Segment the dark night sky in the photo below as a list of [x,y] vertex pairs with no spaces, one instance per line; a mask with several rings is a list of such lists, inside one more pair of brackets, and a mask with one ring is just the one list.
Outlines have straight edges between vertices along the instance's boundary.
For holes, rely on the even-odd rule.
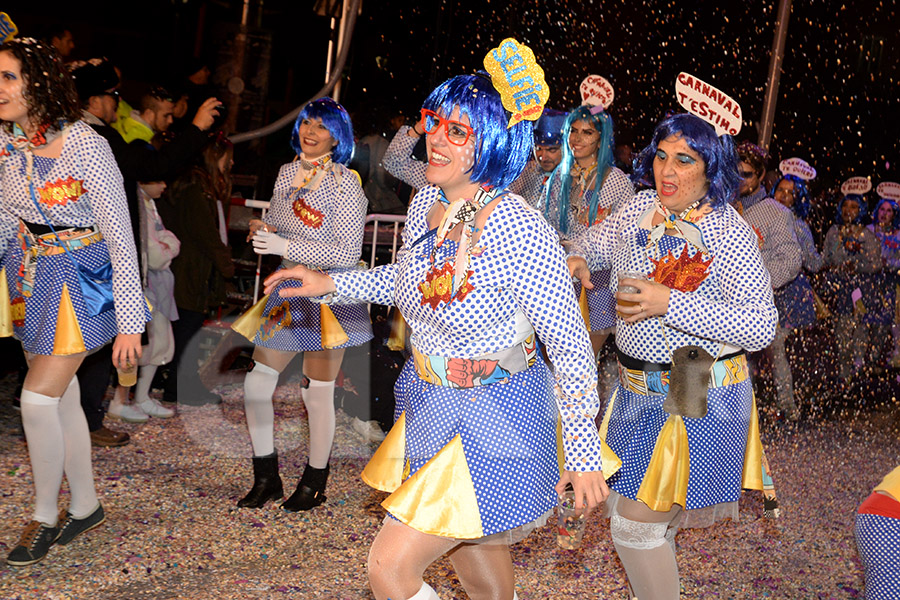
[[[450,75],[479,68],[484,54],[507,35],[531,45],[551,86],[550,106],[567,110],[576,104],[577,85],[590,72],[605,76],[616,87],[616,99],[610,110],[617,122],[617,135],[642,147],[661,115],[676,108],[673,79],[680,70],[688,71],[726,91],[741,102],[745,121],[740,138],[753,138],[761,110],[778,3],[752,2],[590,0],[501,2],[436,0],[417,4],[395,0],[365,0],[353,39],[341,100],[354,113],[356,129],[364,131],[386,111],[400,109],[412,115],[433,86]],[[818,187],[835,185],[852,175],[871,175],[875,184],[886,179],[900,181],[900,124],[895,114],[900,106],[900,18],[890,0],[834,1],[794,0],[772,142],[775,160],[795,155],[808,159],[819,171]],[[76,59],[105,54],[123,66],[126,78],[149,81],[169,79],[198,46],[208,53],[218,24],[240,22],[242,2],[188,1],[101,2],[73,3],[56,14],[76,32]],[[323,84],[329,20],[314,13],[312,0],[265,0],[263,14],[251,10],[251,21],[273,35],[265,120],[273,120],[311,95]],[[26,6],[17,12],[12,5],[4,7],[24,34],[34,34],[41,23]],[[265,146],[285,149],[271,160],[285,159],[287,134],[274,135]],[[143,17],[123,19],[122,6],[131,6]]]

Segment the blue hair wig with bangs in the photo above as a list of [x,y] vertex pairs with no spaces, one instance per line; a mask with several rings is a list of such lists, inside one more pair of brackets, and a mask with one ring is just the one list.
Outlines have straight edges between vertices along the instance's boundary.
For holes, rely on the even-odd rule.
[[806,181],[794,175],[784,175],[777,180],[772,190],[772,197],[782,181],[790,181],[794,183],[793,192],[794,201],[790,208],[798,218],[805,219],[809,213],[810,207],[810,202],[808,189]]
[[878,213],[883,204],[887,204],[893,209],[893,217],[891,223],[891,228],[896,231],[896,230],[900,229],[900,207],[894,199],[890,198],[882,197],[876,205],[873,214],[872,222],[877,228],[878,222]]
[[864,196],[859,194],[848,194],[841,199],[838,204],[835,220],[835,224],[842,225],[846,224],[843,219],[842,210],[844,204],[848,201],[853,201],[857,202],[859,209],[857,217],[853,220],[852,224],[862,224],[867,216],[868,207],[867,202]]
[[656,183],[653,174],[653,166],[659,142],[672,136],[684,138],[690,148],[699,154],[705,163],[705,173],[709,185],[708,196],[711,205],[716,208],[722,208],[736,196],[740,181],[738,170],[738,158],[733,140],[730,135],[718,136],[713,126],[690,113],[679,113],[666,118],[657,126],[650,144],[642,150],[635,161],[634,181],[655,187]]
[[[532,152],[533,144],[533,127],[531,121],[522,121],[507,129],[510,114],[504,108],[499,94],[493,86],[487,73],[456,76],[442,83],[429,94],[422,108],[434,111],[447,119],[457,106],[461,115],[467,116],[475,138],[475,149],[474,162],[470,172],[470,180],[481,185],[503,189],[515,180],[523,171]],[[445,135],[441,130],[437,135]]]
[[337,143],[332,152],[332,160],[347,165],[351,159],[354,149],[354,140],[353,129],[350,117],[345,108],[329,97],[323,97],[309,103],[302,109],[294,123],[291,138],[291,146],[299,157],[302,151],[298,134],[301,123],[306,119],[320,119],[331,135]]
[[605,110],[592,114],[590,106],[581,106],[570,112],[565,121],[562,132],[562,158],[560,163],[551,175],[544,193],[544,213],[549,222],[551,215],[550,192],[557,178],[562,178],[559,202],[559,231],[566,234],[568,225],[569,201],[572,179],[570,173],[575,160],[568,140],[573,123],[583,120],[591,123],[600,134],[596,158],[597,162],[597,174],[593,191],[589,200],[589,222],[593,223],[596,219],[602,186],[614,162],[613,119]]

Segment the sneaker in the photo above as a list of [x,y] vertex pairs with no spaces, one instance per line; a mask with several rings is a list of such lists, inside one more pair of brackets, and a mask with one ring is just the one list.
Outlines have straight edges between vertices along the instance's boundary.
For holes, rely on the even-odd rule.
[[158,418],[171,418],[176,414],[175,410],[164,406],[158,401],[152,398],[148,398],[137,403],[137,405],[147,416]]
[[357,417],[353,417],[351,425],[353,429],[368,442],[373,443],[379,443],[385,439],[385,434],[377,421],[373,420],[367,421],[363,421]]
[[100,504],[89,516],[81,519],[76,519],[67,511],[60,514],[60,520],[59,535],[56,541],[59,545],[65,545],[71,542],[78,536],[101,525],[105,520],[105,512]]
[[112,417],[130,423],[145,423],[149,418],[147,414],[137,405],[131,405],[113,400],[110,403],[107,414]]
[[59,527],[51,527],[34,520],[28,524],[23,532],[18,544],[10,553],[7,558],[7,563],[12,566],[27,566],[38,562],[44,558],[59,535]]
[[90,432],[90,438],[93,446],[102,447],[120,447],[128,444],[130,440],[129,434],[124,432],[119,432],[109,429],[102,425],[101,428]]

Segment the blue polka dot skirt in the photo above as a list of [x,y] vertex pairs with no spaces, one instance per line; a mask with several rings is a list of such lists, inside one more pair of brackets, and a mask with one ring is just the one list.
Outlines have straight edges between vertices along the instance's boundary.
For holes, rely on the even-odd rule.
[[[590,327],[591,332],[601,331],[615,327],[616,321],[616,302],[613,292],[609,289],[610,275],[610,270],[601,270],[591,273],[590,280],[594,287],[586,292],[589,311]],[[580,297],[582,284],[576,281],[575,286],[576,297]]]
[[[301,283],[294,280],[280,282],[267,299],[255,335],[250,339],[255,345],[282,351],[295,352],[319,351],[324,349],[321,333],[321,305],[303,297],[282,298],[277,291],[290,287],[300,287]],[[365,303],[328,305],[347,336],[349,341],[334,348],[343,348],[357,346],[367,342],[373,338],[370,317]]]
[[[405,461],[408,465],[408,476],[415,474],[433,457],[459,435],[461,440],[464,458],[475,494],[483,537],[510,530],[537,520],[556,505],[557,497],[554,487],[559,478],[556,431],[557,411],[554,401],[552,378],[539,354],[536,364],[524,371],[514,374],[507,383],[497,383],[465,389],[437,386],[419,379],[411,359],[407,361],[395,386],[396,417],[405,412]],[[449,537],[469,537],[461,532],[449,532]],[[428,478],[439,478],[439,474],[428,473]],[[431,463],[423,472],[435,467]],[[430,510],[427,506],[416,510]]]
[[[26,352],[43,355],[68,355],[96,349],[111,341],[118,333],[115,308],[94,316],[89,315],[84,302],[76,269],[71,259],[64,253],[38,257],[31,296],[25,297],[20,290],[19,277],[23,254],[21,241],[9,243],[2,265],[5,271],[13,320],[14,335],[21,341]],[[106,241],[100,241],[72,251],[79,264],[91,269],[98,269],[110,261]],[[141,295],[139,300],[144,304],[144,319],[147,323],[152,318],[146,303]],[[64,288],[68,295],[68,302],[64,296]]]
[[[752,408],[752,387],[749,379],[732,385],[708,389],[708,411],[705,417],[698,419],[684,418],[689,454],[689,471],[685,509],[692,510],[738,500],[741,492],[742,474]],[[608,481],[609,487],[624,496],[636,501],[650,463],[658,437],[670,415],[663,410],[664,395],[641,395],[619,385],[608,410],[609,421],[606,442],[622,461],[622,466]]]
[[855,524],[855,534],[859,554],[865,568],[865,600],[895,600],[900,598],[900,519],[874,514],[857,514]]
[[779,326],[786,328],[797,328],[810,327],[816,323],[816,317],[813,290],[808,279],[802,272],[798,277],[774,293],[774,300],[779,316]]

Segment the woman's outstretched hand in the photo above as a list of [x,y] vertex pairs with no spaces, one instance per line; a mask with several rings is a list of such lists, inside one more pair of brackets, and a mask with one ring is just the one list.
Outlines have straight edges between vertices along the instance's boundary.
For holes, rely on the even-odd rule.
[[291,268],[281,269],[267,277],[264,282],[264,294],[270,294],[280,282],[288,280],[296,280],[301,282],[302,287],[292,287],[279,290],[279,295],[283,297],[316,297],[326,295],[336,290],[334,282],[329,275],[316,271],[310,270],[301,264]]

